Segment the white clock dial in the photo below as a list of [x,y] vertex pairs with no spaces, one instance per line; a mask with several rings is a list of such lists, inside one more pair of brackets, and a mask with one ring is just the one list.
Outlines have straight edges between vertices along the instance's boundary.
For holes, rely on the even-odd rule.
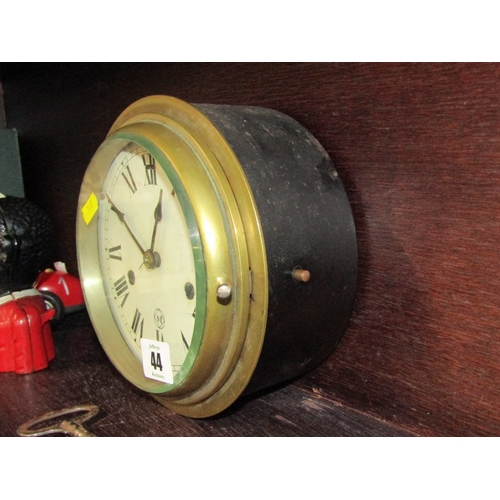
[[120,151],[110,166],[103,185],[100,202],[98,226],[99,258],[106,296],[115,321],[128,346],[138,360],[142,360],[141,338],[168,343],[171,358],[170,362],[174,374],[180,370],[187,356],[192,341],[196,314],[196,273],[190,231],[176,192],[170,180],[156,159],[143,148],[132,142]]

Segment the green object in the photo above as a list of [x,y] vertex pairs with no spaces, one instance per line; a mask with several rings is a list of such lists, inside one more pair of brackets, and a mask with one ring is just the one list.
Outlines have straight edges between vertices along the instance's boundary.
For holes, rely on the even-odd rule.
[[17,131],[14,129],[0,129],[0,193],[7,195],[19,197],[24,197],[24,189],[21,164],[18,141]]

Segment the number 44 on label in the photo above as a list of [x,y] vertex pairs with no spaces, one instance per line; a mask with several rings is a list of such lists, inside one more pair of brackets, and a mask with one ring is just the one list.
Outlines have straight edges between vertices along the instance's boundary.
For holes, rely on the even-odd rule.
[[173,383],[173,375],[170,356],[170,351],[168,343],[164,342],[160,342],[142,338],[141,341],[141,345],[143,368],[144,375],[148,378],[156,380],[160,382],[171,384]]

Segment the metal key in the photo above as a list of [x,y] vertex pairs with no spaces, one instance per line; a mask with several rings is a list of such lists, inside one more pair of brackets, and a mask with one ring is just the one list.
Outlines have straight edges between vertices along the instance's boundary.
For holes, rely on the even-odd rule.
[[[86,430],[81,424],[86,421],[95,416],[99,412],[99,407],[95,405],[83,405],[70,408],[66,408],[56,411],[50,412],[29,421],[21,425],[17,430],[18,435],[23,436],[29,436],[33,437],[54,434],[65,434],[74,437],[95,437],[95,435]],[[47,422],[67,415],[84,412],[83,414],[74,418],[61,420],[62,422],[49,425],[45,427],[34,427]]]

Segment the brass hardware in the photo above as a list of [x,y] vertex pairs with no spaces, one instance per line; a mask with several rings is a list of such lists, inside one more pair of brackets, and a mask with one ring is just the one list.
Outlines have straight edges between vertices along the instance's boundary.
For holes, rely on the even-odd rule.
[[310,272],[307,270],[302,269],[297,267],[292,272],[292,278],[298,281],[303,282],[308,282],[310,279]]
[[[49,412],[39,417],[33,419],[21,425],[17,430],[18,435],[28,437],[34,437],[55,434],[65,434],[74,437],[95,437],[95,435],[86,430],[81,424],[96,415],[99,411],[99,407],[95,405],[83,405],[70,408],[65,408],[61,410]],[[48,423],[64,416],[74,414],[74,418],[65,419],[58,423],[57,421],[44,427],[40,427],[39,424]],[[75,414],[81,414],[78,416]]]

